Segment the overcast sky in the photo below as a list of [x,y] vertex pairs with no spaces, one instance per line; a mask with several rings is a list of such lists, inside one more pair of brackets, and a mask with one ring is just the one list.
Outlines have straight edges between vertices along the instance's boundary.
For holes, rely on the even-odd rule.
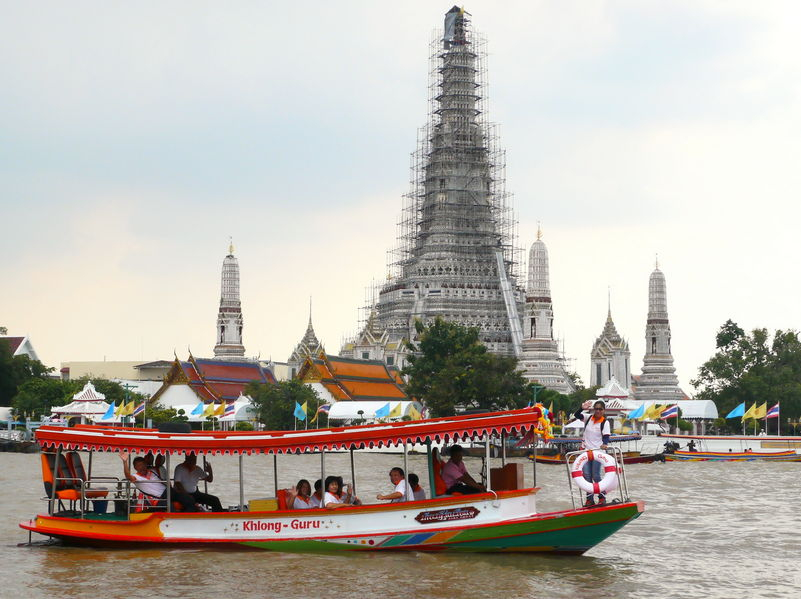
[[[231,235],[239,258],[247,354],[285,361],[306,328],[309,295],[314,297],[314,328],[330,353],[337,353],[343,338],[354,332],[367,285],[386,277],[386,252],[394,243],[402,194],[408,190],[409,158],[427,111],[428,41],[451,4],[430,2],[66,2],[3,2],[0,28],[0,322],[12,334],[29,335],[42,360],[52,367],[71,360],[149,360],[212,354],[222,261]],[[521,245],[528,250],[540,220],[549,251],[556,329],[572,367],[589,383],[589,352],[606,319],[608,287],[617,330],[629,339],[634,373],[642,366],[648,282],[657,252],[666,280],[676,368],[686,392],[700,364],[713,353],[716,329],[729,317],[744,327],[801,328],[801,276],[798,268],[801,174],[801,6],[796,2],[706,1],[474,2],[465,6],[489,43],[490,119],[501,124],[501,143],[507,150],[507,188],[514,193]]]

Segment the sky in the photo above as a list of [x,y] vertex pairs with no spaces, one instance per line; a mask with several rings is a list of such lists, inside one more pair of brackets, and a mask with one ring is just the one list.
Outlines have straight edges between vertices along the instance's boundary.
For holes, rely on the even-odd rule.
[[[30,339],[45,364],[87,360],[149,360],[212,355],[222,264],[231,237],[240,264],[246,354],[284,362],[305,331],[312,297],[314,328],[329,353],[338,353],[342,340],[356,332],[369,285],[386,277],[386,253],[394,244],[402,194],[409,189],[409,157],[427,113],[428,43],[451,4],[429,2],[169,2],[0,2],[0,286],[0,326]],[[791,1],[475,2],[464,5],[488,43],[490,120],[499,123],[521,246],[528,252],[540,222],[549,253],[555,326],[571,368],[589,383],[590,350],[606,319],[608,294],[616,328],[629,342],[634,373],[642,367],[649,276],[657,258],[666,278],[675,365],[684,391],[715,349],[715,332],[729,318],[746,328],[801,329],[801,276],[798,269],[801,170],[801,5]]]

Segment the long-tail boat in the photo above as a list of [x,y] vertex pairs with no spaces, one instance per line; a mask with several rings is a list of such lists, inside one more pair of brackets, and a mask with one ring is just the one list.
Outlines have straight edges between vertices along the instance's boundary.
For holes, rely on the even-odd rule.
[[[620,485],[616,499],[609,493],[607,505],[579,508],[571,492],[573,508],[540,514],[536,508],[537,487],[525,488],[521,463],[510,463],[491,469],[489,450],[491,437],[529,433],[543,415],[536,408],[511,411],[405,422],[380,423],[343,428],[269,432],[200,431],[185,433],[92,426],[66,428],[44,426],[37,431],[37,440],[41,447],[46,510],[21,524],[21,528],[71,544],[98,546],[241,546],[268,550],[321,552],[397,550],[483,552],[547,552],[582,554],[643,513],[644,502],[629,499],[626,485]],[[404,447],[403,458],[406,465],[406,448],[415,443],[453,442],[481,438],[487,443],[486,492],[467,495],[436,494],[428,500],[386,504],[363,505],[332,510],[324,508],[296,510],[283,506],[278,488],[273,506],[245,499],[243,455],[316,454],[320,456],[320,479],[326,479],[326,454],[335,451],[355,451],[384,446]],[[136,486],[125,478],[94,476],[91,457],[94,452],[109,452],[165,455],[167,473],[176,454],[239,456],[239,511],[222,512],[172,512],[168,479],[166,508],[159,511],[134,511]],[[435,451],[428,451],[430,489],[441,487],[438,473],[441,465]],[[117,507],[112,512],[89,510],[89,504],[112,503]],[[80,454],[88,452],[86,472]]]

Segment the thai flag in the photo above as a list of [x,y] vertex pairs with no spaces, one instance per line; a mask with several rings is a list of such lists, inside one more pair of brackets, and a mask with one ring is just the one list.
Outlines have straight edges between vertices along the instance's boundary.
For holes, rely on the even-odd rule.
[[146,402],[144,401],[137,406],[136,407],[133,412],[133,416],[137,416],[139,414],[144,412],[145,410]]
[[224,417],[232,416],[236,413],[236,408],[235,403],[231,403],[227,405],[224,411]]
[[660,417],[662,419],[667,419],[675,417],[678,417],[679,413],[679,409],[678,405],[674,405],[661,412]]
[[328,414],[330,410],[330,404],[323,404],[318,408],[317,413],[321,413]]
[[766,414],[765,419],[771,418],[779,418],[780,414],[780,408],[778,402],[776,405],[770,408]]

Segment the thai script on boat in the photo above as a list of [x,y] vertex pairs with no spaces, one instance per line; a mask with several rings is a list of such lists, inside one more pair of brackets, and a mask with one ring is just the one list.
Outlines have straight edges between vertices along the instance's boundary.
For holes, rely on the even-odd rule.
[[242,527],[243,531],[266,531],[275,533],[279,533],[286,529],[298,530],[315,529],[319,529],[322,524],[322,520],[302,520],[294,519],[289,522],[285,522],[268,520],[247,520],[243,522]]
[[424,524],[434,522],[443,522],[475,518],[480,513],[477,508],[471,506],[469,507],[463,507],[439,510],[425,511],[418,514],[415,518],[419,523]]

